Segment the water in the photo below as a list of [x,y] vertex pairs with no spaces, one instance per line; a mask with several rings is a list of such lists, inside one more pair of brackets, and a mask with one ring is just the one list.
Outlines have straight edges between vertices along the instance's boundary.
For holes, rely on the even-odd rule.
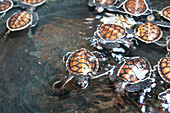
[[[100,21],[94,19],[96,14],[93,8],[89,8],[87,4],[87,0],[83,0],[79,1],[75,0],[49,0],[43,5],[37,8],[36,11],[39,15],[39,20],[37,26],[33,28],[29,28],[18,32],[11,32],[7,41],[3,43],[3,36],[6,30],[4,22],[8,17],[21,8],[14,8],[8,12],[4,19],[0,22],[1,26],[0,45],[0,74],[0,112],[3,113],[86,113],[90,112],[97,113],[124,112],[169,112],[160,105],[165,102],[158,99],[158,94],[163,91],[161,83],[158,82],[156,87],[147,93],[148,90],[135,93],[131,93],[125,92],[125,94],[119,95],[114,91],[114,83],[109,80],[107,76],[92,80],[90,80],[90,84],[88,88],[84,90],[80,90],[74,83],[74,80],[67,84],[66,88],[62,90],[53,90],[52,85],[55,81],[61,79],[64,75],[69,75],[65,70],[65,65],[62,60],[63,55],[70,51],[72,52],[83,47],[91,51],[97,50],[90,46],[90,42],[85,38],[92,36],[99,22]],[[131,51],[133,56],[144,56],[149,60],[152,66],[156,65],[160,58],[165,56],[167,52],[165,47],[160,47],[154,44],[146,44],[139,41],[139,44],[136,49]],[[168,0],[157,1],[151,0],[153,8],[160,10],[169,4]],[[163,40],[168,35],[170,35],[168,28],[162,28],[163,32]],[[108,62],[101,62],[99,71],[103,71]],[[156,15],[157,19],[163,19],[157,15]],[[111,58],[109,62],[115,63]]]

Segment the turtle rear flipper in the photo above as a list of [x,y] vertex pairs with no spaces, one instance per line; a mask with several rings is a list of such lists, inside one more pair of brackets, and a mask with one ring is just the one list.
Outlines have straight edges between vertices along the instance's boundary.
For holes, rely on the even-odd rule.
[[167,45],[167,51],[170,52],[170,36],[169,36],[166,38],[167,42],[166,47]]
[[38,14],[35,12],[33,12],[32,15],[33,19],[31,24],[30,27],[34,27],[37,23],[39,19]]
[[73,52],[68,52],[67,54],[63,56],[63,62],[67,62],[66,61],[68,58]]
[[118,3],[116,8],[120,8],[127,0],[120,0],[119,3]]
[[129,84],[125,86],[125,90],[129,92],[134,92],[139,91],[144,89],[148,86],[152,84],[152,79],[147,79],[144,81],[142,81],[138,83],[133,84]]
[[56,81],[53,85],[53,89],[60,88],[60,89],[64,87],[68,82],[74,78],[74,76],[65,76],[65,77],[58,81]]

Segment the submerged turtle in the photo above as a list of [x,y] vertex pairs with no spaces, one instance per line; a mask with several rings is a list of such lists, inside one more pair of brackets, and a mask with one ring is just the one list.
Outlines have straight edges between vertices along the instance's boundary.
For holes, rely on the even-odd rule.
[[0,0],[0,13],[1,15],[2,13],[1,18],[5,16],[6,12],[12,8],[13,6],[13,2],[10,0]]
[[[116,11],[129,14],[135,16],[139,16],[148,14],[151,10],[151,7],[150,0],[122,0],[117,4],[116,9],[114,7],[112,8],[107,9],[110,11]],[[123,7],[124,11],[118,10],[118,8],[120,8],[123,4]]]
[[115,81],[115,80],[117,76],[120,81],[116,87],[117,88],[117,92],[123,92],[125,90],[129,92],[135,92],[143,89],[151,84],[151,81],[152,83],[154,79],[149,77],[151,76],[151,66],[148,60],[144,57],[132,57],[130,58],[126,58],[115,67],[113,71],[113,75],[112,73],[109,77],[111,81]]
[[19,6],[23,8],[36,7],[41,5],[47,1],[45,0],[13,0],[14,3],[16,3],[15,7]]
[[96,8],[97,12],[101,13],[104,9],[104,8],[108,9],[106,8],[111,8],[115,7],[115,5],[117,2],[117,0],[89,0],[88,4],[90,7],[95,6],[96,6]]
[[32,7],[30,10],[22,11],[23,12],[19,11],[15,12],[12,16],[7,19],[6,25],[9,30],[7,32],[5,36],[6,38],[7,34],[9,34],[10,32],[11,31],[17,31],[22,30],[28,27],[34,27],[37,23],[38,19],[38,15],[35,11],[34,13]]
[[100,49],[106,48],[108,50],[112,50],[110,51],[113,57],[119,60],[123,57],[122,56],[121,54],[117,55],[116,56],[115,52],[120,53],[125,53],[124,47],[125,48],[129,48],[133,46],[134,45],[133,38],[134,37],[127,37],[127,30],[121,26],[116,24],[101,24],[97,29],[95,33],[94,34],[92,42],[92,45],[97,48]]
[[69,81],[75,77],[79,86],[83,89],[84,89],[88,86],[89,82],[89,79],[94,79],[108,74],[108,72],[106,72],[102,74],[97,75],[97,72],[99,68],[99,62],[95,55],[94,54],[101,56],[102,56],[99,52],[93,51],[95,52],[90,52],[90,51],[84,48],[82,48],[73,52],[69,52],[63,57],[63,61],[66,62],[66,67],[69,73],[69,75],[64,77],[64,78],[58,81],[57,81],[53,84],[53,88],[59,87],[63,88]]

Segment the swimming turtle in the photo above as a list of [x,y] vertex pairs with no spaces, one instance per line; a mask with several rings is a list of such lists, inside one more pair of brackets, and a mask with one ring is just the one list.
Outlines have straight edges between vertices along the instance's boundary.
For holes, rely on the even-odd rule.
[[88,86],[89,82],[89,79],[94,79],[102,76],[108,74],[108,72],[103,73],[98,75],[97,72],[99,68],[99,60],[95,57],[98,56],[101,58],[102,58],[102,54],[96,51],[92,52],[84,48],[82,48],[73,52],[69,52],[63,57],[63,61],[66,63],[66,67],[70,75],[66,76],[60,80],[55,82],[53,85],[53,87],[54,89],[59,87],[62,88],[71,80],[75,77],[77,81],[77,84],[83,89],[84,89]]
[[142,41],[142,42],[149,43],[154,43],[160,46],[166,46],[166,41],[160,41],[159,38],[160,40],[163,35],[163,33],[160,27],[158,26],[165,27],[170,27],[170,23],[161,21],[155,21],[155,17],[153,15],[149,15],[148,17],[147,15],[147,22],[139,24],[134,30],[135,37]]
[[10,17],[7,19],[6,24],[6,25],[9,30],[7,31],[5,36],[3,37],[6,37],[10,32],[11,31],[17,31],[22,30],[28,27],[34,27],[36,25],[39,18],[38,19],[38,15],[35,11],[34,13],[32,8],[28,10],[26,10],[21,12],[20,10],[16,12]]
[[133,46],[134,44],[133,39],[135,38],[131,37],[127,37],[127,33],[128,31],[126,29],[119,25],[115,24],[101,24],[97,29],[92,38],[92,46],[96,47],[96,48],[101,50],[101,49],[105,48],[111,52],[112,56],[118,60],[120,60],[123,56],[121,54],[117,55],[116,56],[115,52],[120,53],[125,53],[125,48],[129,48]]
[[11,9],[13,6],[13,2],[10,0],[0,0],[0,14],[2,14],[0,19],[4,17],[7,11]]
[[[114,7],[113,9],[111,8],[107,9],[110,11],[118,11],[120,12],[129,14],[134,16],[138,16],[150,14],[148,13],[151,12],[151,5],[150,0],[122,0],[117,4],[116,9]],[[124,11],[118,10],[116,10],[122,6],[123,4],[123,7]]]
[[151,74],[152,71],[151,66],[148,60],[144,57],[130,57],[126,58],[122,61],[114,68],[113,73],[112,75],[111,73],[109,77],[111,81],[115,81],[117,76],[119,81],[120,81],[116,86],[117,89],[115,90],[118,92],[124,92],[124,90],[128,91],[129,92],[135,92],[143,89],[151,84],[152,81],[153,83],[154,78],[150,78]]
[[45,0],[14,0],[12,1],[16,4],[15,7],[19,7],[17,6],[24,8],[34,7],[34,8],[41,5],[47,1]]
[[117,0],[89,0],[88,5],[91,7],[96,6],[96,8],[97,12],[101,13],[104,9],[105,7],[106,9],[110,7],[111,8],[115,7],[115,5],[117,2]]

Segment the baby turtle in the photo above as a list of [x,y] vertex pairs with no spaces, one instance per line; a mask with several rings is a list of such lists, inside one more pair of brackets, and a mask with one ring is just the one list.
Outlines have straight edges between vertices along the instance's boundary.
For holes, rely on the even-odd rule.
[[97,12],[101,13],[104,9],[104,8],[108,9],[106,8],[112,8],[116,6],[114,6],[117,2],[117,0],[89,0],[88,5],[91,7],[96,6],[96,8]]
[[63,57],[63,61],[66,62],[66,67],[69,73],[69,75],[64,77],[64,78],[58,81],[57,81],[53,84],[53,88],[59,87],[63,88],[69,81],[75,77],[79,86],[83,89],[84,89],[88,86],[89,82],[89,78],[92,79],[94,79],[102,76],[108,74],[108,72],[106,72],[102,74],[97,75],[97,72],[99,68],[99,62],[95,55],[94,54],[101,56],[102,56],[99,52],[93,51],[95,52],[90,52],[90,51],[84,48],[82,48],[73,52],[69,52]]
[[45,0],[13,0],[14,2],[15,3],[16,3],[15,7],[19,7],[18,6],[23,8],[36,7],[41,5],[47,1]]
[[[148,14],[149,11],[151,11],[151,7],[150,0],[121,0],[117,6],[116,8],[120,8],[123,4],[123,8],[125,12],[121,11],[119,11],[125,13],[135,16],[139,16],[143,15]],[[114,11],[116,11],[114,7],[113,10],[111,8],[108,10],[112,11],[111,10]]]
[[152,43],[157,41],[161,38],[163,33],[161,29],[156,25],[151,22],[147,22],[142,24],[141,24],[134,29],[134,33],[136,37],[137,38],[143,42],[148,43]]
[[133,46],[134,45],[133,41],[133,37],[127,37],[127,30],[121,26],[116,24],[101,24],[97,29],[92,38],[92,46],[97,47],[95,48],[102,50],[100,49],[106,48],[104,49],[110,50],[110,51],[112,55],[112,57],[117,58],[115,59],[120,60],[123,56],[121,54],[117,55],[113,53],[117,52],[115,53],[125,53],[125,49],[123,48],[129,48]]
[[144,57],[129,57],[131,58],[126,58],[115,67],[113,71],[113,75],[112,73],[109,77],[111,81],[115,81],[117,75],[120,81],[116,87],[117,88],[117,92],[123,92],[125,90],[129,92],[135,92],[141,90],[150,85],[153,80],[154,79],[150,78],[151,74],[151,66],[148,60]]
[[2,18],[5,16],[6,12],[12,8],[13,6],[13,2],[10,0],[0,0],[0,14],[2,14],[1,17]]
[[23,12],[19,11],[15,12],[12,16],[7,19],[6,25],[9,30],[7,32],[5,36],[6,37],[8,33],[9,35],[10,31],[17,31],[22,30],[30,26],[30,27],[34,27],[37,23],[38,19],[38,15],[35,11],[34,13],[32,7],[30,10],[22,11]]
[[167,27],[170,28],[170,23],[161,21],[155,21],[155,17],[153,15],[149,15],[148,17],[147,15],[147,22],[143,23],[142,23],[139,25],[134,29],[134,33],[136,37],[137,38],[143,42],[148,43],[154,43],[160,46],[166,46],[166,41],[160,41],[159,38],[160,40],[163,34],[162,30],[157,26],[163,27]]

